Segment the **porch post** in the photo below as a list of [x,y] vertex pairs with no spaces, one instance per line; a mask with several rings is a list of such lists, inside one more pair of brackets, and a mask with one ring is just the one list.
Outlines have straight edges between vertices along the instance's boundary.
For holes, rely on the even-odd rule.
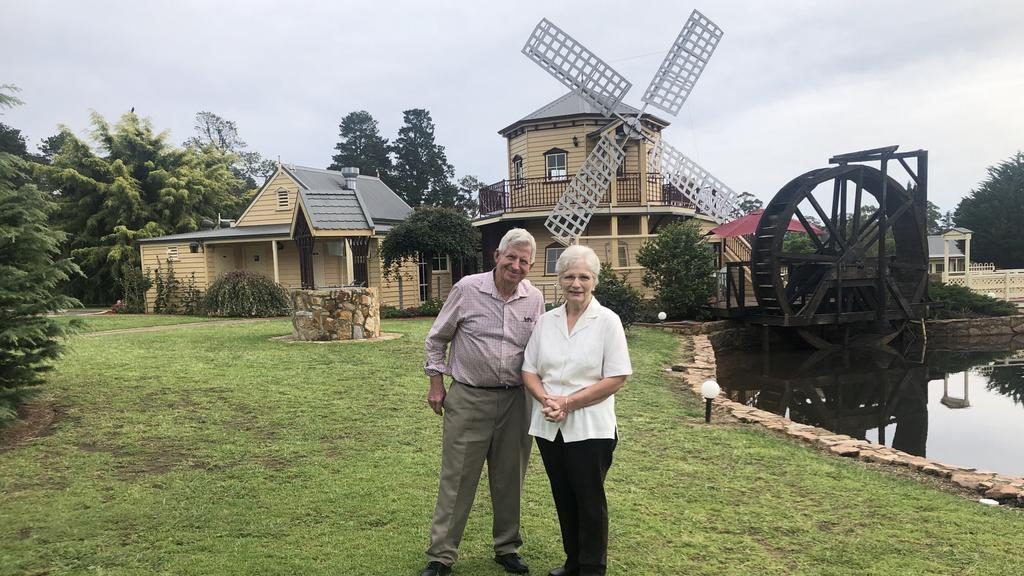
[[642,192],[640,200],[642,205],[650,205],[650,194],[647,167],[647,142],[645,138],[641,137],[638,142],[637,148],[638,152],[639,185]]
[[942,281],[944,284],[947,283],[948,278],[949,262],[949,240],[943,236],[944,256],[943,262],[944,262],[942,277]]
[[345,254],[345,285],[352,285],[354,281],[353,252],[351,248],[350,239],[346,237],[344,240]]
[[273,257],[273,263],[274,279],[275,283],[281,284],[280,283],[279,262],[277,246],[277,241],[271,240],[270,242],[271,246],[271,250]]
[[965,271],[965,275],[967,278],[967,283],[969,286],[970,280],[970,251],[971,235],[965,235],[964,260]]

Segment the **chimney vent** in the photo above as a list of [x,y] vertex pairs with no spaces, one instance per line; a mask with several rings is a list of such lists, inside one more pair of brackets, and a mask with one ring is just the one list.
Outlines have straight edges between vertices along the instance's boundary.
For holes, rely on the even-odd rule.
[[345,189],[356,190],[357,184],[357,179],[360,171],[358,167],[344,167],[340,170],[345,180]]

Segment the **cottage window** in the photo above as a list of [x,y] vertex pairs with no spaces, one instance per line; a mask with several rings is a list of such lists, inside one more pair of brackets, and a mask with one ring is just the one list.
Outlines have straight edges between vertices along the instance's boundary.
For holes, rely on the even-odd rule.
[[172,246],[167,248],[166,254],[166,258],[168,262],[179,261],[179,252],[177,246]]
[[556,264],[558,259],[566,248],[561,245],[553,245],[546,248],[545,253],[545,275],[556,275]]
[[551,180],[561,180],[567,178],[567,154],[564,150],[554,149],[545,154],[546,177]]
[[447,255],[443,255],[441,256],[434,256],[432,260],[432,270],[436,272],[445,272],[449,270],[449,260]]
[[513,159],[513,171],[514,183],[517,188],[523,185],[524,175],[524,170],[522,157],[517,155]]
[[277,210],[287,210],[289,207],[289,195],[287,190],[283,189],[279,189],[277,192]]

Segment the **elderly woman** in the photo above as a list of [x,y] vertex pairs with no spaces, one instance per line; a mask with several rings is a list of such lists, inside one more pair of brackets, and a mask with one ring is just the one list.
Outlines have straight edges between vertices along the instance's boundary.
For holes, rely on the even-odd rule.
[[566,248],[555,265],[565,304],[544,314],[539,320],[526,348],[523,366],[523,382],[534,399],[530,433],[535,437],[550,483],[559,520],[566,559],[564,565],[551,571],[550,576],[593,576],[606,574],[608,521],[604,482],[617,442],[614,396],[632,372],[624,331],[619,317],[592,297],[598,281],[600,262],[591,248],[576,245]]

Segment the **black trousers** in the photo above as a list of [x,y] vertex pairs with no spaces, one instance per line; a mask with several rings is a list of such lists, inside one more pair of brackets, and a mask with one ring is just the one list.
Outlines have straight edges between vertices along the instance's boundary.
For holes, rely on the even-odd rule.
[[617,434],[615,439],[594,439],[565,443],[560,431],[553,442],[537,437],[536,441],[550,482],[559,521],[566,559],[565,566],[570,574],[582,576],[602,576],[606,573],[608,538],[608,511],[604,488],[604,480],[613,460],[613,453],[617,443]]

